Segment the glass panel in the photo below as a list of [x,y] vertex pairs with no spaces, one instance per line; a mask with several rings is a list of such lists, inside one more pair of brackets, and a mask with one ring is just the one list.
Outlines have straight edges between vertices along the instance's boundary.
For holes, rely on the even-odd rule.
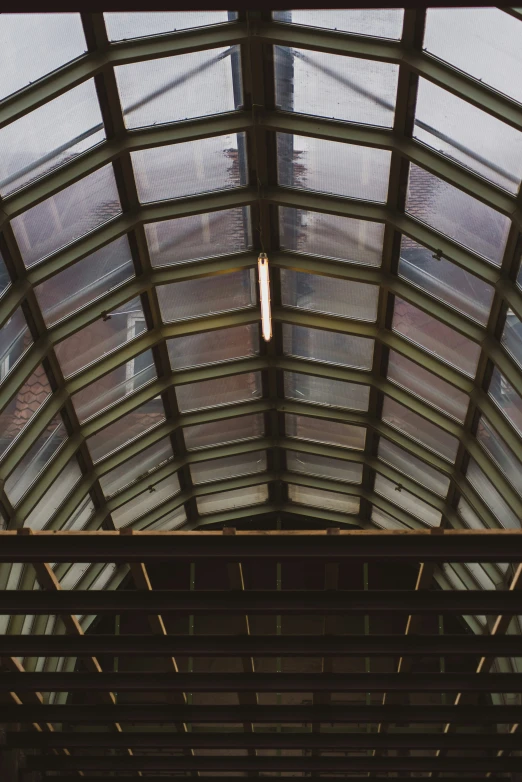
[[489,394],[515,429],[522,435],[522,400],[511,384],[507,380],[495,366],[489,388]]
[[186,446],[188,450],[203,448],[244,440],[254,439],[264,435],[264,423],[262,414],[253,414],[194,426],[184,427],[183,432]]
[[323,139],[278,133],[277,138],[278,166],[278,180],[281,185],[377,202],[385,202],[387,195],[391,153],[385,150]]
[[395,298],[392,329],[414,343],[420,346],[456,368],[467,375],[474,377],[480,355],[480,346],[461,334],[430,315],[396,296]]
[[143,516],[157,506],[179,493],[180,487],[178,476],[175,473],[167,477],[157,483],[153,483],[143,492],[132,500],[112,512],[111,515],[116,529],[120,529],[127,526],[139,517]]
[[134,276],[134,269],[128,239],[124,236],[79,261],[37,286],[35,292],[47,326],[51,325],[95,300],[126,280]]
[[76,459],[72,458],[69,462],[24,521],[24,527],[29,527],[35,530],[39,530],[44,529],[52,517],[62,504],[75,485],[81,478],[81,472]]
[[380,474],[376,474],[374,487],[376,493],[381,495],[393,503],[422,521],[424,523],[430,526],[439,526],[441,522],[441,513],[400,486],[389,480]]
[[290,502],[302,505],[324,509],[342,513],[355,514],[359,512],[360,501],[358,497],[349,496],[338,493],[325,490],[288,484],[288,493]]
[[355,410],[368,410],[369,396],[369,386],[292,372],[284,372],[284,389],[285,397],[304,402]]
[[87,495],[79,504],[75,509],[63,527],[64,530],[74,530],[78,531],[84,529],[95,511],[94,505],[89,495]]
[[382,414],[382,419],[393,427],[398,429],[416,441],[420,442],[452,463],[455,461],[459,441],[454,437],[412,411],[385,396]]
[[145,318],[141,305],[140,299],[136,298],[124,304],[109,313],[110,317],[101,318],[56,345],[55,351],[64,375],[68,377],[101,358],[140,334],[146,330]]
[[[522,176],[522,135],[518,131],[427,80],[420,78],[416,106],[416,117],[414,129],[414,137],[451,159],[455,160],[489,180],[511,192],[516,193]],[[504,88],[509,79],[507,72],[503,81]]]
[[393,467],[411,478],[421,485],[439,495],[445,497],[449,489],[450,481],[444,474],[436,470],[418,458],[391,442],[382,437],[379,438],[378,455],[379,459],[389,464]]
[[265,451],[255,451],[257,452],[243,454],[191,464],[190,469],[193,483],[197,485],[209,482],[224,480],[242,475],[255,474],[267,470],[267,457]]
[[501,263],[510,225],[510,219],[450,184],[438,178],[414,164],[410,164],[410,170],[406,209],[408,213],[458,243],[487,259],[497,266]]
[[4,261],[2,254],[0,252],[0,298],[6,290],[10,287],[11,283],[11,279]]
[[413,284],[423,289],[437,300],[441,300],[454,308],[484,325],[487,324],[494,292],[492,287],[478,278],[443,258],[437,258],[431,251],[403,235],[401,247],[401,254],[398,270],[399,275]]
[[0,26],[0,50],[2,54],[2,67],[0,71],[0,100],[34,82],[84,53],[87,49],[80,14],[75,13],[2,13],[2,22]]
[[165,420],[165,415],[161,397],[157,397],[128,413],[96,434],[87,439],[89,450],[94,461],[96,462],[118,449],[145,432]]
[[249,206],[189,216],[170,220],[146,224],[145,229],[151,262],[154,267],[164,266],[226,254],[230,254],[246,250],[250,240],[250,221]]
[[0,129],[0,146],[3,152],[0,162],[0,192],[4,197],[33,181],[47,174],[64,163],[68,162],[105,139],[105,131],[93,79],[81,84],[8,125]]
[[522,495],[522,464],[485,417],[482,415],[479,421],[477,433],[477,439],[494,460],[518,492]]
[[369,36],[396,39],[401,37],[403,14],[403,9],[399,8],[394,9],[367,8],[363,9],[307,10],[273,11],[274,20],[285,22],[290,22],[301,25],[305,25]]
[[256,399],[261,397],[261,374],[258,372],[217,378],[175,387],[180,413],[232,404]]
[[518,364],[522,367],[522,323],[513,310],[508,309],[504,329],[502,335],[501,342]]
[[373,285],[337,279],[329,277],[281,269],[282,301],[283,305],[356,320],[375,321],[377,312],[378,287]]
[[290,355],[310,360],[351,367],[364,370],[370,370],[372,365],[374,345],[374,341],[371,339],[289,324],[283,324],[283,351],[285,355]]
[[100,484],[106,497],[110,497],[125,487],[152,472],[167,462],[173,459],[173,451],[168,437],[149,447],[99,478]]
[[372,506],[371,517],[371,522],[377,527],[381,529],[401,529],[403,530],[411,528],[375,506]]
[[259,332],[257,323],[223,330],[217,330],[179,337],[167,341],[167,345],[172,369],[177,370],[209,364],[213,364],[251,356],[257,354],[259,350]]
[[30,267],[44,258],[92,231],[121,213],[121,207],[112,165],[108,164],[12,219],[11,224],[26,267]]
[[79,419],[81,423],[134,392],[157,377],[155,366],[153,360],[152,351],[147,350],[86,387],[72,396],[72,400]]
[[38,411],[51,394],[51,389],[46,374],[41,364],[35,371],[23,384],[16,395],[11,400],[0,412],[0,457],[4,454],[16,437],[22,432],[26,425]]
[[410,391],[431,405],[462,422],[464,421],[469,402],[468,396],[424,368],[390,349],[389,356],[387,376],[389,380]]
[[276,102],[278,107],[284,110],[376,126],[392,127],[393,123],[398,76],[398,65],[315,51],[275,46]]
[[496,517],[503,528],[520,528],[521,524],[520,520],[507,504],[493,484],[486,476],[473,459],[471,458],[466,472],[466,476],[481,498]]
[[255,274],[253,269],[244,270],[212,277],[189,280],[161,286],[157,288],[158,297],[163,320],[169,322],[225,312],[255,306],[257,300],[255,284]]
[[516,75],[522,69],[522,24],[501,10],[493,8],[474,8],[428,8],[424,46],[429,52],[522,103],[522,84]]
[[142,203],[182,197],[228,188],[238,187],[246,182],[246,165],[244,157],[244,133],[199,139],[161,147],[147,149],[131,153],[139,198]]
[[216,24],[228,21],[228,15],[226,11],[180,11],[176,12],[104,12],[105,21],[110,41],[115,41],[155,35],[187,29]]
[[365,265],[380,266],[382,261],[384,230],[383,224],[335,215],[286,207],[279,207],[280,246],[284,249]]
[[2,381],[10,372],[27,349],[33,342],[24,316],[20,306],[5,323],[0,329],[0,381]]
[[161,531],[171,531],[180,528],[187,520],[187,518],[184,506],[181,506],[157,521],[143,528],[147,531],[152,531],[156,530]]
[[306,440],[359,450],[364,448],[366,433],[366,429],[362,427],[305,416],[285,413],[285,429],[288,437]]
[[321,456],[304,452],[286,450],[286,455],[287,469],[293,472],[300,473],[351,483],[361,483],[362,479],[362,465],[344,460]]
[[473,529],[482,529],[486,528],[486,525],[479,517],[467,502],[461,497],[458,502],[457,511],[467,526]]
[[57,415],[51,421],[43,433],[39,435],[33,445],[28,449],[15,469],[5,482],[4,487],[7,497],[14,507],[33,483],[45,466],[55,454],[65,440],[67,436],[61,417]]
[[[239,46],[209,49],[115,67],[116,78],[126,126],[130,129],[228,112],[235,110],[232,63],[238,64]],[[207,89],[210,83],[213,89]]]
[[199,513],[203,514],[215,513],[239,507],[248,506],[263,503],[268,501],[268,486],[265,484],[212,494],[197,498],[197,505]]

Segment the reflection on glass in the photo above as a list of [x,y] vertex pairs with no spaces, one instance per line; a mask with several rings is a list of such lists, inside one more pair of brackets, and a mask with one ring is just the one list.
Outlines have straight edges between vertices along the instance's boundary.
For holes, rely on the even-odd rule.
[[190,318],[220,313],[254,306],[256,302],[255,275],[253,268],[212,277],[190,280],[159,286],[157,290],[162,317],[164,321],[169,322]]
[[377,473],[375,479],[375,492],[383,496],[391,502],[417,518],[426,525],[432,526],[439,526],[441,522],[441,513],[437,511],[431,506],[406,490],[400,484],[396,484],[383,476]]
[[321,489],[305,487],[292,484],[288,484],[288,493],[290,502],[300,505],[304,505],[310,507],[322,508],[342,513],[355,514],[359,512],[360,500],[356,497]]
[[27,349],[33,342],[24,316],[20,306],[5,323],[0,329],[0,383],[7,376]]
[[480,418],[477,431],[477,439],[482,446],[491,456],[522,497],[522,464],[489,422],[483,415]]
[[228,21],[230,12],[222,11],[179,11],[175,12],[105,12],[104,16],[110,41],[116,41],[155,35],[216,24]]
[[103,491],[107,498],[112,496],[127,486],[151,473],[164,464],[173,459],[173,454],[170,439],[166,438],[145,449],[135,456],[127,460],[112,470],[101,476],[99,480]]
[[319,477],[351,483],[361,483],[362,479],[362,464],[334,458],[299,451],[287,450],[286,455],[287,469],[292,472],[301,473]]
[[284,387],[285,397],[308,403],[365,411],[368,409],[369,397],[369,386],[348,382],[335,380],[294,372],[284,372]]
[[194,485],[233,478],[244,475],[255,474],[267,470],[267,459],[265,451],[254,451],[256,452],[237,455],[195,463],[190,465],[190,471]]
[[75,457],[68,462],[68,463],[24,521],[24,527],[29,527],[34,530],[40,530],[45,529],[49,522],[72,490],[81,477],[81,472]]
[[252,414],[188,427],[184,427],[183,431],[186,448],[191,450],[240,441],[253,439],[263,436],[265,431],[263,418],[262,414]]
[[257,324],[248,324],[248,325],[178,337],[167,340],[167,344],[172,370],[179,370],[203,365],[223,362],[255,355],[259,350],[259,330]]
[[217,513],[239,507],[248,506],[263,503],[268,501],[268,488],[266,484],[249,487],[207,495],[197,498],[197,504],[198,510],[201,515],[212,513]]
[[273,16],[275,20],[284,22],[335,30],[374,37],[397,39],[401,37],[403,14],[403,8],[384,9],[378,8],[367,8],[363,9],[307,10],[274,11]]
[[370,284],[355,282],[290,270],[281,269],[282,300],[283,305],[358,320],[375,321],[377,312],[378,287]]
[[120,529],[129,525],[139,517],[143,516],[153,509],[180,492],[180,486],[178,477],[175,473],[154,484],[152,476],[150,485],[140,494],[129,502],[112,511],[111,515],[116,529]]
[[51,388],[45,372],[42,365],[39,365],[33,374],[25,380],[18,392],[0,412],[0,458],[23,430],[27,424],[51,395]]
[[371,369],[375,342],[371,339],[318,329],[288,324],[283,324],[283,354],[301,358],[365,370]]
[[447,460],[454,463],[458,446],[458,440],[437,426],[400,404],[385,396],[382,413],[383,421],[434,451]]
[[449,489],[450,481],[443,473],[435,469],[407,451],[381,436],[379,439],[378,452],[378,458],[387,463],[399,471],[410,477],[422,486],[441,496],[445,497]]
[[520,528],[521,522],[495,487],[473,459],[470,460],[466,473],[467,478],[478,494],[496,517],[500,524],[503,528],[514,529]]
[[285,413],[285,429],[287,436],[351,449],[363,450],[367,431],[364,427],[320,419],[307,416]]
[[93,460],[96,462],[135,439],[150,429],[156,426],[166,419],[161,397],[156,397],[133,410],[86,440]]
[[260,398],[261,394],[261,377],[260,372],[248,373],[226,377],[214,378],[209,380],[177,386],[176,393],[180,412],[186,412],[248,401]]
[[522,436],[522,400],[516,391],[506,378],[505,378],[495,366],[491,379],[489,389],[489,394],[512,425]]
[[522,368],[522,323],[512,309],[508,309],[506,316],[506,321],[502,335],[501,342],[518,364]]

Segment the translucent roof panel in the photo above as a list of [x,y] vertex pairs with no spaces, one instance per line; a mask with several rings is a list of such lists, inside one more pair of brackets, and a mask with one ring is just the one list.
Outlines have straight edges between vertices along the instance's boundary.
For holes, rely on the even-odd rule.
[[151,262],[154,267],[166,266],[246,250],[250,241],[249,232],[250,224],[248,207],[244,207],[183,217],[178,219],[146,224],[145,229]]
[[411,163],[406,209],[408,213],[419,220],[428,224],[437,231],[481,256],[495,265],[500,265],[509,230],[510,222],[508,218],[454,186]]
[[494,292],[492,287],[475,276],[443,258],[435,257],[434,253],[404,235],[402,239],[398,274],[412,284],[424,290],[437,300],[441,300],[450,306],[482,324],[487,324]]
[[[132,129],[145,126],[191,119],[197,117],[231,111],[235,109],[231,60],[239,54],[238,47],[210,49],[116,67],[116,76],[126,127]],[[210,81],[213,85],[211,90],[205,89]]]
[[293,372],[284,372],[284,382],[285,396],[291,399],[314,404],[364,411],[368,410],[369,396],[369,386]]
[[92,457],[95,462],[100,460],[165,420],[165,414],[161,398],[157,397],[131,411],[89,438],[87,444]]
[[375,492],[420,520],[424,524],[431,526],[439,526],[441,522],[441,513],[437,511],[431,506],[414,495],[404,489],[400,484],[396,484],[379,474],[377,474],[375,480]]
[[264,435],[265,428],[262,414],[251,414],[233,418],[229,418],[213,422],[184,427],[183,431],[186,448],[191,450],[258,438]]
[[322,456],[316,454],[291,450],[287,450],[286,455],[287,469],[293,472],[306,474],[349,483],[361,483],[362,479],[362,464],[334,458]]
[[11,224],[26,266],[30,267],[56,251],[85,235],[116,216],[122,211],[112,165],[108,164],[12,219]]
[[332,445],[357,450],[363,450],[367,431],[364,427],[347,424],[301,415],[285,413],[285,428],[287,436],[294,438]]
[[190,469],[193,483],[197,485],[266,471],[267,467],[267,457],[265,451],[253,451],[255,452],[231,456],[218,459],[214,459],[191,464]]
[[470,459],[466,474],[468,480],[498,520],[500,526],[506,528],[516,529],[521,527],[521,521],[506,502],[500,493],[491,481],[484,473],[473,459]]
[[11,279],[1,252],[0,253],[0,298],[6,290],[10,287],[11,283]]
[[403,529],[401,530],[411,529],[411,525],[407,525],[392,516],[374,505],[372,505],[371,518],[372,523],[379,529]]
[[261,394],[261,373],[247,373],[228,377],[218,378],[177,386],[176,393],[180,412],[186,412],[248,401],[259,398]]
[[281,269],[282,301],[283,305],[356,320],[375,321],[377,312],[378,287],[370,284],[341,280],[334,278],[289,270]]
[[105,139],[105,132],[93,79],[89,80],[10,124],[0,129],[0,145],[3,151],[0,167],[0,192],[4,197],[34,180],[43,176],[64,163],[68,162]]
[[274,19],[284,22],[342,31],[362,35],[395,39],[399,39],[401,35],[403,15],[403,9],[399,8],[393,9],[368,8],[364,9],[306,10],[278,11],[273,12]]
[[203,515],[211,513],[217,513],[236,508],[264,503],[268,501],[268,485],[262,485],[254,486],[211,494],[197,498],[198,511]]
[[51,395],[51,388],[44,367],[40,364],[28,378],[24,380],[18,392],[3,408],[0,412],[0,459],[14,441],[38,412]]
[[522,367],[522,323],[513,310],[508,309],[506,316],[506,320],[501,339],[501,342],[520,367]]
[[515,389],[495,366],[491,379],[489,389],[489,394],[498,406],[512,426],[522,435],[522,399]]
[[278,180],[281,185],[377,202],[386,202],[391,153],[385,150],[302,136],[277,133],[278,162]]
[[360,499],[356,497],[326,490],[307,487],[290,484],[288,486],[289,501],[301,505],[334,511],[340,513],[355,514],[359,512]]
[[145,515],[154,508],[160,505],[180,492],[180,485],[178,475],[175,473],[158,482],[153,482],[152,477],[150,484],[144,491],[127,503],[119,507],[111,513],[114,525],[116,529],[120,529],[129,525],[138,518]]
[[179,11],[177,12],[105,12],[104,16],[110,40],[115,41],[163,34],[176,31],[222,23],[228,21],[230,12],[222,11]]
[[162,317],[164,321],[168,322],[209,315],[251,307],[256,304],[256,291],[254,274],[252,270],[243,270],[219,276],[186,281],[158,287],[158,295]]
[[[29,527],[34,530],[38,530],[45,529],[50,521],[74,487],[80,479],[82,474],[76,459],[72,458],[61,471],[57,477],[24,521],[24,527]],[[74,518],[70,520],[74,522]],[[69,525],[65,525],[65,529]]]
[[173,453],[169,438],[165,438],[143,450],[137,455],[125,461],[117,467],[111,470],[100,477],[100,483],[106,497],[110,497],[141,478],[151,474],[162,465],[173,459]]
[[142,528],[146,531],[172,531],[181,528],[187,520],[186,512],[184,506],[180,506],[173,511],[168,512],[158,520],[142,527],[139,523],[135,522],[134,527],[138,528]]
[[33,342],[21,307],[18,307],[11,316],[0,329],[0,381],[2,381],[10,372],[27,349]]
[[426,419],[415,413],[404,406],[385,396],[382,413],[383,421],[424,445],[449,461],[454,462],[456,456],[458,445],[457,439]]
[[397,445],[380,436],[378,448],[378,458],[414,480],[422,486],[443,497],[447,494],[450,483],[449,479],[441,472],[435,469],[423,461]]
[[243,147],[243,134],[224,135],[132,152],[131,156],[136,179],[139,199],[142,203],[172,199],[228,188],[238,187],[246,182],[245,161],[239,150]]
[[486,418],[482,415],[479,421],[477,431],[477,438],[485,450],[494,460],[511,483],[522,497],[522,463],[507,445],[502,438]]
[[393,64],[308,50],[275,46],[276,100],[278,107],[284,110],[360,123],[389,127],[393,125],[398,76],[398,66]]
[[177,370],[229,361],[255,355],[259,350],[259,329],[257,324],[248,324],[248,325],[178,337],[167,341],[167,345],[172,369]]
[[427,18],[424,45],[429,53],[441,59],[517,101],[522,103],[522,85],[516,75],[522,67],[522,25],[502,11],[494,8],[429,8],[427,14]]
[[350,218],[308,210],[300,210],[290,207],[279,207],[280,244],[283,249],[355,263],[380,267],[382,259],[384,232],[384,224]]
[[370,370],[372,365],[374,341],[366,338],[302,326],[283,324],[283,350],[284,354],[309,360],[350,367],[363,370]]
[[2,13],[2,23],[0,27],[0,51],[2,51],[2,67],[0,75],[0,100],[38,80],[51,72],[82,55],[87,50],[80,14],[74,13]]

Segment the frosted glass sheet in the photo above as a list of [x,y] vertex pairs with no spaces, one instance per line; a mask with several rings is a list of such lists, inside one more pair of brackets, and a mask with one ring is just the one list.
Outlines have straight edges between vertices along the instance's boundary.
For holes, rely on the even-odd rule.
[[454,463],[459,441],[454,437],[412,411],[385,396],[383,405],[382,416],[383,421],[434,451],[447,460]]
[[411,478],[424,487],[432,491],[441,496],[445,497],[449,488],[450,483],[449,479],[442,473],[436,470],[418,458],[391,442],[382,437],[379,438],[378,455],[379,459],[389,464],[393,467]]
[[466,476],[481,498],[496,517],[503,528],[516,529],[521,527],[521,521],[512,510],[502,497],[491,481],[486,476],[473,459],[471,458],[466,472]]
[[195,52],[123,65],[115,68],[116,78],[126,126],[130,129],[189,119],[231,111],[235,109],[233,86],[232,62],[238,58],[239,46],[223,48],[207,49]]
[[195,485],[216,481],[224,480],[244,475],[255,474],[267,470],[267,457],[265,451],[255,451],[257,452],[243,454],[191,464],[190,469],[192,480]]
[[125,303],[115,310],[111,311],[109,319],[100,318],[88,326],[62,341],[54,348],[64,375],[69,376],[103,357],[140,334],[146,330],[145,319],[140,300],[137,298]]
[[245,164],[244,156],[239,154],[239,147],[244,147],[243,134],[232,134],[224,136],[218,136],[133,152],[131,154],[139,198],[142,203],[189,196],[201,193],[236,187],[246,183]]
[[42,365],[39,365],[35,371],[23,384],[17,394],[0,412],[0,457],[4,454],[16,437],[22,432],[26,425],[51,395],[51,389],[45,372]]
[[187,29],[211,25],[228,21],[228,15],[226,11],[179,11],[175,12],[104,12],[105,21],[110,41],[116,41],[162,34]]
[[453,366],[468,376],[474,377],[480,354],[480,346],[461,334],[430,315],[396,296],[395,300],[392,329],[396,332]]
[[502,335],[501,342],[518,364],[522,367],[522,323],[512,309],[508,309],[504,329]]
[[157,397],[123,416],[115,422],[111,424],[86,440],[93,460],[96,462],[135,439],[148,430],[165,420],[165,415],[161,397]]
[[115,528],[120,529],[129,525],[139,517],[143,516],[157,506],[179,493],[180,489],[179,480],[177,474],[173,474],[156,483],[151,481],[150,487],[131,501],[118,508],[111,513]]
[[376,126],[392,127],[393,123],[398,77],[398,66],[393,64],[338,55],[324,52],[275,46],[276,102],[278,107],[284,110]]
[[55,195],[34,206],[10,221],[26,267],[30,267],[56,251],[87,234],[121,213],[121,207],[112,165],[107,165],[62,190]]
[[381,529],[399,529],[403,530],[412,529],[379,508],[372,506],[371,517],[371,522],[377,527]]
[[67,497],[75,485],[81,479],[81,472],[76,459],[71,459],[56,479],[24,521],[24,527],[29,527],[34,530],[40,530],[45,529],[48,523]]
[[147,531],[171,531],[179,528],[183,526],[187,519],[184,507],[183,505],[153,523],[148,525],[143,528]]
[[477,439],[486,451],[494,460],[522,497],[522,464],[485,417],[482,415],[480,418],[477,431]]
[[367,411],[369,401],[369,386],[292,372],[284,372],[284,389],[285,397],[304,402],[347,409]]
[[515,429],[522,435],[522,399],[513,387],[495,366],[489,388],[489,394]]
[[255,306],[256,301],[255,275],[253,270],[248,269],[214,277],[196,279],[160,286],[157,289],[161,313],[163,320],[169,322],[225,312]]
[[388,379],[411,392],[431,405],[462,422],[464,421],[469,402],[468,396],[432,373],[398,353],[390,349],[387,374]]
[[166,438],[145,449],[135,456],[100,477],[100,484],[106,497],[110,497],[122,489],[155,470],[162,465],[173,459],[173,453],[169,438]]
[[375,321],[377,313],[378,287],[370,284],[355,282],[290,270],[282,269],[281,274],[282,300],[283,305],[356,320]]
[[288,484],[288,493],[290,502],[309,507],[313,507],[342,513],[355,514],[359,512],[360,501],[358,497],[349,496],[334,492],[290,484]]
[[289,324],[283,324],[283,354],[310,360],[367,370],[371,370],[373,355],[374,343],[371,339]]
[[305,416],[285,413],[285,428],[287,436],[295,438],[353,449],[361,450],[365,447],[366,429],[362,427]]
[[212,513],[217,513],[234,508],[253,505],[267,502],[268,498],[268,489],[267,485],[259,485],[204,496],[197,498],[197,504],[198,510],[202,515]]
[[2,153],[0,160],[0,193],[4,197],[50,172],[59,166],[72,160],[80,154],[105,140],[105,131],[93,79],[79,85],[10,124],[0,129],[0,146]]
[[123,236],[84,258],[36,287],[35,292],[47,326],[49,326],[87,305],[134,275],[134,270],[128,238]]
[[286,457],[287,469],[292,472],[300,473],[351,483],[361,483],[362,479],[362,465],[357,463],[351,462],[341,459],[330,458],[304,452],[286,450]]
[[[522,176],[522,134],[518,131],[427,80],[420,78],[416,106],[416,119],[414,129],[414,137],[448,157],[456,161],[503,188],[513,193],[517,192]],[[504,85],[509,84],[511,74],[505,73]],[[522,45],[522,34],[519,41]]]
[[160,222],[146,224],[145,229],[151,262],[154,267],[164,266],[243,251],[247,249],[249,242],[250,220],[249,207],[241,207],[179,218]]
[[5,323],[0,329],[0,382],[6,377],[27,349],[33,342],[24,316],[20,306]]
[[176,386],[176,394],[180,412],[186,412],[243,402],[260,398],[262,392],[261,387],[261,373],[245,373],[245,374],[216,378],[205,381]]
[[95,507],[89,495],[86,496],[79,504],[72,513],[63,527],[63,530],[73,530],[78,531],[83,530],[88,523],[90,519],[95,512]]
[[223,362],[255,355],[259,350],[259,330],[257,324],[248,325],[178,337],[167,341],[167,345],[172,369],[177,370],[193,367]]
[[452,307],[484,325],[487,324],[494,292],[492,287],[478,278],[443,258],[436,259],[433,252],[423,247],[407,237],[403,236],[398,271],[399,275],[413,284],[421,288],[438,300],[442,300]]
[[0,29],[0,50],[2,54],[2,67],[0,71],[0,100],[38,80],[44,76],[83,54],[87,50],[80,13],[2,13]]
[[279,207],[280,246],[284,249],[354,263],[373,266],[381,266],[384,234],[384,224],[306,210],[300,210],[290,207]]
[[486,528],[486,525],[479,517],[467,502],[461,497],[459,500],[457,507],[457,511],[467,526],[472,529],[482,529]]
[[367,8],[363,9],[307,10],[273,11],[274,19],[285,22],[291,22],[297,24],[335,30],[374,37],[397,39],[401,37],[403,14],[403,8],[392,9]]
[[493,8],[474,8],[428,8],[424,46],[429,52],[488,85],[522,103],[522,84],[518,76],[522,68],[522,24],[501,10]]
[[498,266],[501,262],[510,226],[510,219],[464,192],[411,163],[407,197],[406,210],[409,214],[430,226],[459,244],[469,249]]
[[84,421],[135,392],[141,387],[155,379],[157,375],[153,360],[152,351],[148,350],[94,382],[72,396],[73,403],[80,422]]
[[277,133],[278,164],[278,180],[281,185],[377,202],[386,202],[391,156],[390,151],[316,138]]
[[192,426],[184,427],[183,432],[186,446],[188,450],[203,448],[239,441],[253,439],[263,436],[265,431],[263,418],[262,414],[253,414],[224,420]]
[[391,502],[422,521],[425,524],[432,526],[439,526],[441,522],[441,513],[403,488],[399,491],[397,485],[378,473],[375,478],[375,492],[383,496]]

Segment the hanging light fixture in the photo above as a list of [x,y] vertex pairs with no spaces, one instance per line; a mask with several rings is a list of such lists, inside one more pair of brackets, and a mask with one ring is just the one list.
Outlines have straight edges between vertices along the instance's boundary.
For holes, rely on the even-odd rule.
[[270,341],[272,334],[271,312],[270,293],[270,278],[269,273],[268,258],[266,253],[260,253],[258,259],[258,269],[260,292],[262,334],[265,341]]

